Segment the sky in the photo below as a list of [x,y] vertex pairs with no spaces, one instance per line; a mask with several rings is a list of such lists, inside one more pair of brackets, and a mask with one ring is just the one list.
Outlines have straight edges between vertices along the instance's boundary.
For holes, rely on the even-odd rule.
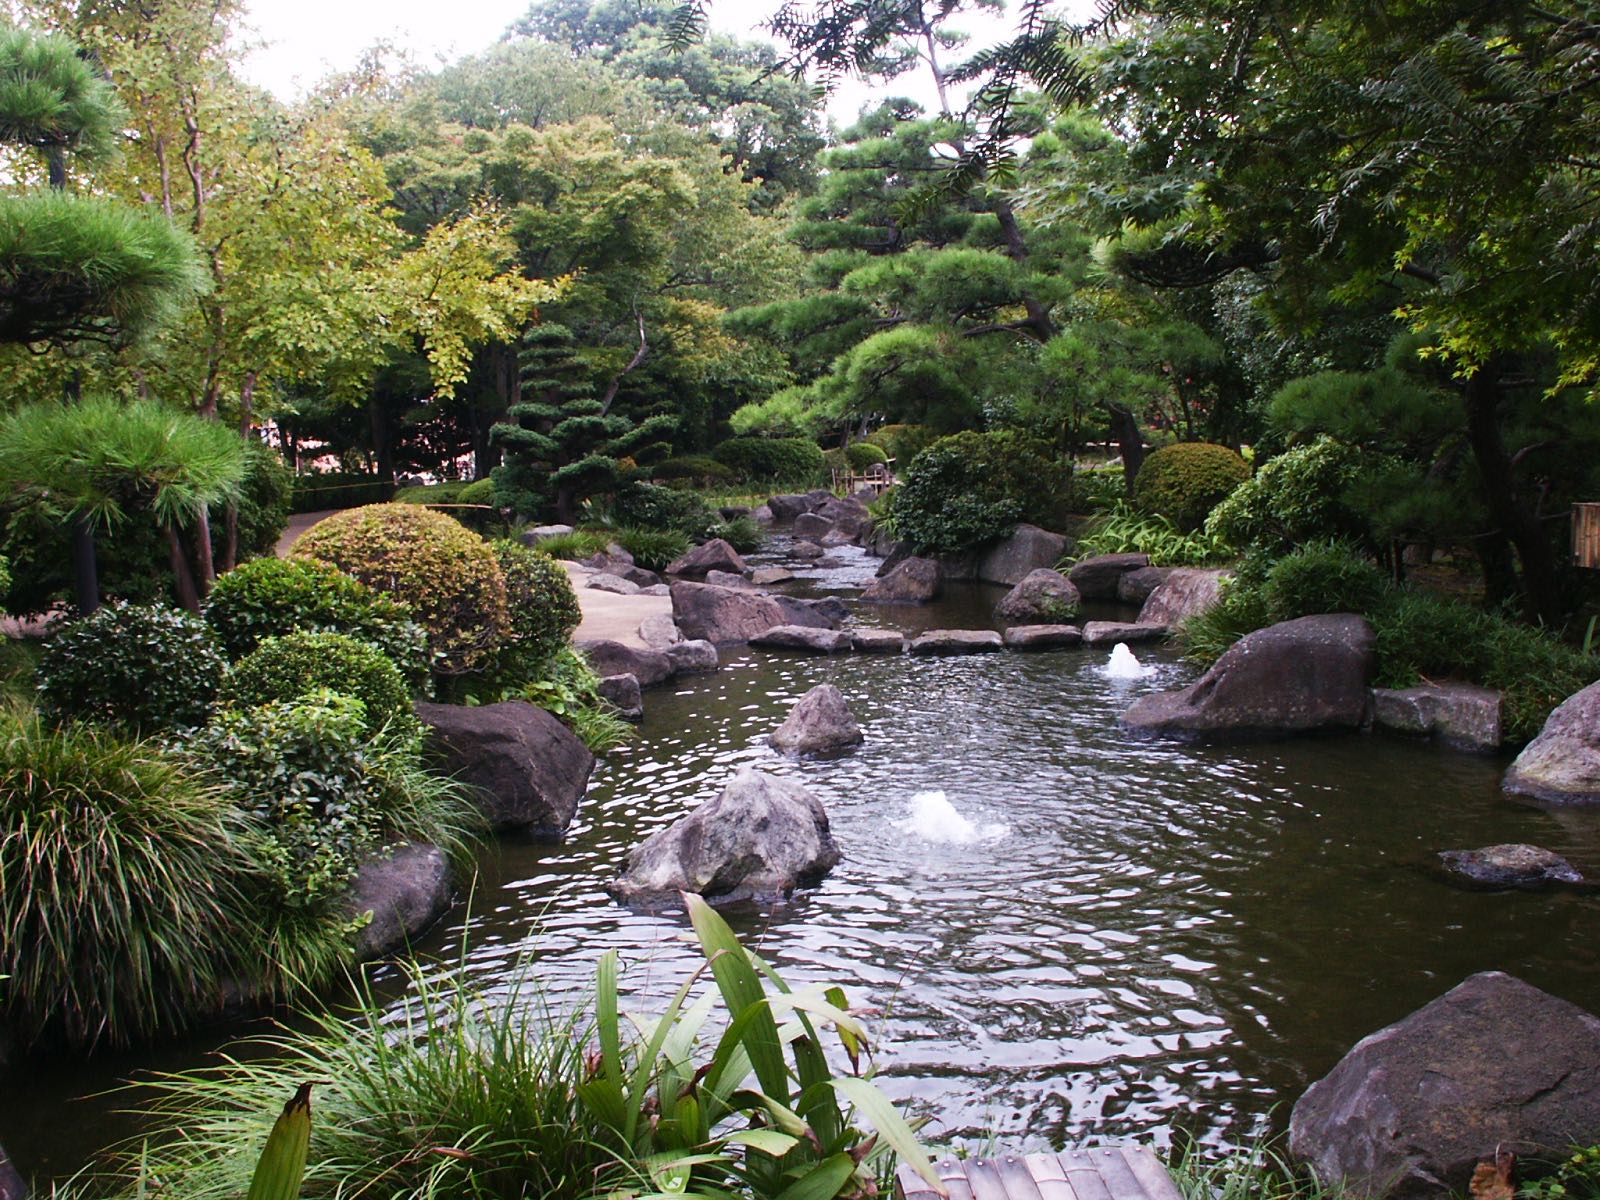
[[[295,99],[327,73],[353,68],[363,50],[382,40],[408,50],[418,65],[432,69],[490,46],[529,6],[530,0],[299,0],[249,0],[249,22],[260,45],[247,58],[244,74],[285,101]],[[758,26],[778,6],[778,0],[712,0],[710,21],[714,29],[743,37],[771,40]],[[973,34],[974,45],[996,42],[1010,30],[1009,18],[973,14],[954,25]],[[846,84],[829,103],[830,116],[848,123],[869,95],[860,84]],[[932,89],[918,77],[895,82],[890,91],[932,104]]]

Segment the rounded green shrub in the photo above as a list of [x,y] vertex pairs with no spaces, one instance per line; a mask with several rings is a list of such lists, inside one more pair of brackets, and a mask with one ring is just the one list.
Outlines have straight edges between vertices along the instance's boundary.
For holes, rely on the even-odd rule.
[[704,540],[719,519],[702,498],[692,492],[667,487],[635,482],[619,491],[612,506],[611,518],[618,526],[645,529],[676,531],[694,541]]
[[368,733],[386,729],[403,737],[417,728],[408,688],[396,665],[374,645],[339,633],[303,631],[263,640],[254,651],[238,661],[228,674],[221,693],[223,701],[242,708],[290,700],[324,689],[358,699],[363,705]]
[[385,503],[338,513],[313,526],[293,545],[293,557],[323,562],[404,603],[427,632],[434,671],[442,675],[462,675],[485,666],[510,630],[505,580],[492,546],[449,516],[417,506]]
[[868,441],[852,442],[844,448],[845,460],[850,469],[858,473],[866,471],[870,466],[887,463],[889,454],[880,446]]
[[730,467],[707,456],[683,456],[665,460],[650,467],[648,471],[651,478],[667,481],[687,480],[708,485],[725,482],[734,478],[734,472]]
[[1386,574],[1364,556],[1346,544],[1324,543],[1302,548],[1278,560],[1268,570],[1261,589],[1268,615],[1274,623],[1320,613],[1353,613],[1369,617],[1383,605],[1391,585]]
[[547,661],[567,645],[582,616],[577,597],[565,568],[548,555],[506,538],[492,543],[506,580],[512,620],[512,638],[519,656],[528,661]]
[[914,459],[894,493],[890,518],[897,536],[909,542],[919,552],[945,555],[962,554],[1004,537],[1021,521],[1048,521],[1054,505],[1070,490],[1070,469],[1049,460],[1030,440],[1008,432],[985,433],[963,432],[937,440]]
[[1368,544],[1372,534],[1368,523],[1344,500],[1360,476],[1362,452],[1323,436],[1313,442],[1293,448],[1261,465],[1254,475],[1214,508],[1206,524],[1206,531],[1235,546],[1279,550],[1314,541],[1351,540]]
[[426,679],[428,660],[427,637],[404,604],[323,563],[308,560],[265,558],[246,563],[218,578],[206,602],[205,616],[231,660],[252,652],[262,639],[304,630],[344,633],[379,647],[413,683]]
[[460,480],[450,480],[434,484],[415,484],[396,488],[392,499],[396,503],[419,504],[448,504],[458,502],[461,492],[466,485]]
[[1135,480],[1132,498],[1136,506],[1144,512],[1165,517],[1186,532],[1199,528],[1216,505],[1250,477],[1250,468],[1237,453],[1226,447],[1210,443],[1182,442],[1155,451],[1144,462]]
[[232,806],[223,790],[152,742],[130,740],[113,731],[75,723],[53,727],[18,708],[0,710],[0,899],[0,977],[0,1023],[27,1044],[43,1037],[83,1051],[102,1043],[118,1045],[179,1030],[212,1008],[237,926],[236,889],[251,865],[231,829]]
[[461,486],[455,502],[462,504],[494,506],[495,485],[492,478],[486,477]]
[[889,424],[882,427],[868,435],[866,441],[884,448],[889,459],[903,469],[920,453],[939,438],[937,432],[930,426],[915,424]]
[[740,477],[751,481],[801,483],[813,481],[820,476],[825,466],[824,452],[808,438],[767,438],[750,436],[732,438],[715,447],[712,452],[714,459],[728,467]]
[[133,730],[154,731],[204,723],[223,678],[225,662],[212,629],[200,618],[180,609],[114,603],[67,625],[47,643],[37,671],[40,708],[52,716],[121,725]]

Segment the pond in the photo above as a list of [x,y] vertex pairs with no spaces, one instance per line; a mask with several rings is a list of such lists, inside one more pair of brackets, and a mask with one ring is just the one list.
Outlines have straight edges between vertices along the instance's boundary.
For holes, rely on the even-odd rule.
[[[559,845],[504,840],[487,852],[474,896],[428,936],[422,950],[496,988],[528,954],[546,994],[579,997],[602,950],[619,949],[641,1007],[659,1006],[697,962],[681,916],[632,914],[602,890],[632,845],[713,796],[741,764],[802,779],[825,803],[845,859],[822,884],[781,905],[730,909],[734,926],[796,981],[844,983],[854,1004],[874,1008],[883,1088],[931,1119],[927,1138],[1041,1147],[1125,1134],[1167,1144],[1178,1131],[1220,1143],[1282,1128],[1294,1099],[1361,1037],[1417,1008],[1477,970],[1503,969],[1590,1009],[1600,1009],[1595,895],[1465,892],[1442,882],[1431,868],[1438,850],[1512,841],[1540,843],[1591,869],[1600,866],[1600,814],[1527,808],[1501,797],[1501,762],[1375,734],[1215,748],[1129,741],[1116,717],[1144,689],[1177,687],[1195,675],[1170,649],[1138,649],[1150,672],[1137,680],[1109,677],[1105,649],[950,658],[806,657],[747,650],[726,655],[722,671],[651,691],[640,739],[602,762],[569,837]],[[765,738],[804,691],[825,680],[843,690],[867,736],[862,748],[840,758],[794,762],[766,749]],[[54,1142],[38,1091],[13,1088],[0,1104],[0,1137],[22,1161]],[[862,620],[890,625],[978,624],[999,591],[967,587],[934,609],[864,612]],[[48,1097],[82,1093],[152,1058],[42,1079]],[[159,1066],[197,1060],[219,1037],[163,1052]],[[841,571],[806,586],[837,587]]]

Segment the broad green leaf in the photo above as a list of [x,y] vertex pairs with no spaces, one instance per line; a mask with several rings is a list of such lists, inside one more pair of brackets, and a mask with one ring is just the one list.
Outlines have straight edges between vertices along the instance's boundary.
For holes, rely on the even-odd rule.
[[779,1159],[800,1144],[799,1138],[772,1129],[752,1129],[735,1133],[724,1139],[730,1144],[741,1145]]
[[810,1171],[778,1195],[777,1200],[833,1200],[855,1175],[855,1163],[848,1155],[836,1154],[823,1159]]
[[869,1080],[852,1077],[844,1077],[833,1080],[833,1088],[854,1107],[858,1115],[865,1118],[877,1131],[880,1137],[899,1157],[901,1161],[909,1165],[941,1195],[947,1195],[948,1191],[908,1124],[884,1094]]
[[310,1103],[311,1083],[302,1083],[285,1106],[270,1133],[253,1175],[247,1200],[296,1200],[300,1193],[308,1153],[311,1128]]
[[766,993],[742,946],[726,923],[700,895],[685,892],[686,907],[730,1014],[735,1021],[748,1017],[750,1024],[742,1040],[763,1091],[770,1095],[786,1093],[788,1079],[776,1023],[766,1003]]

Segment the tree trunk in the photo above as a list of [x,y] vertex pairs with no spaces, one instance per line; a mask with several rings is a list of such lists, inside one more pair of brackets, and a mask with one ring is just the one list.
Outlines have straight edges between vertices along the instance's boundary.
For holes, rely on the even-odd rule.
[[196,515],[195,542],[196,560],[198,564],[198,580],[200,595],[209,594],[210,588],[216,577],[213,555],[211,526],[209,512],[205,507],[201,507]]
[[394,467],[392,449],[392,432],[381,402],[375,396],[368,400],[369,429],[379,478],[387,483],[394,480]]
[[199,592],[179,535],[175,527],[165,526],[169,555],[169,561],[174,574],[177,593],[180,604],[190,611],[198,614],[201,608]]
[[1516,551],[1520,563],[1524,613],[1531,620],[1540,620],[1552,629],[1560,626],[1561,616],[1555,555],[1538,520],[1516,502],[1512,461],[1504,446],[1499,420],[1504,361],[1496,355],[1469,379],[1464,393],[1468,438],[1478,466],[1483,498],[1490,516]]
[[80,615],[86,616],[95,612],[100,606],[100,594],[98,582],[96,546],[92,527],[87,517],[81,515],[73,518],[71,524],[74,601]]
[[1144,448],[1137,420],[1131,409],[1121,405],[1108,403],[1106,407],[1110,418],[1109,433],[1118,444],[1123,466],[1126,492],[1131,496],[1135,478],[1143,464]]

